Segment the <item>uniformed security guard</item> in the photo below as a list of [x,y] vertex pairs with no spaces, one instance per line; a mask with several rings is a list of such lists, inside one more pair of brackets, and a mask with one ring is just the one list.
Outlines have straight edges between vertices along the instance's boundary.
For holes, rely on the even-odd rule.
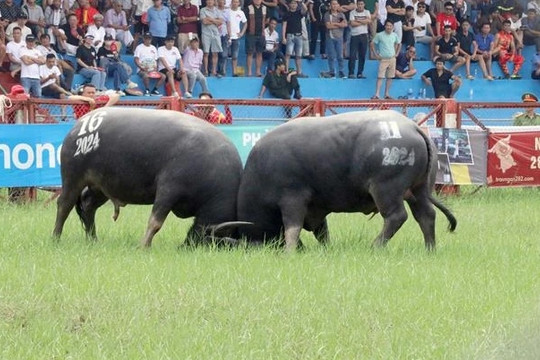
[[[522,113],[514,118],[513,125],[516,126],[529,126],[540,125],[540,114],[535,114],[535,108],[526,108],[524,113]],[[538,103],[538,97],[531,93],[524,93],[522,96],[522,101],[525,103]]]

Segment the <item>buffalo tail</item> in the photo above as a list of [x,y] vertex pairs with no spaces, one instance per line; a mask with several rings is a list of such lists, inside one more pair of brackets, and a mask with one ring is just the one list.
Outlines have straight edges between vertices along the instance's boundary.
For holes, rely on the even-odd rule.
[[438,208],[446,217],[449,222],[449,224],[448,228],[450,232],[452,232],[456,229],[457,225],[457,220],[448,208],[444,206],[441,202],[430,195],[430,200],[434,206]]

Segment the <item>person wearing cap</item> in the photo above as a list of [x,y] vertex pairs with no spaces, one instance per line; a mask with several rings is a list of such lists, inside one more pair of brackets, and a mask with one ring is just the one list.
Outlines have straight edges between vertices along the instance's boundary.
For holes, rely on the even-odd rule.
[[158,70],[166,76],[173,96],[178,97],[180,96],[176,90],[175,83],[175,79],[181,79],[186,92],[188,89],[188,81],[186,73],[185,74],[182,58],[178,48],[174,44],[175,40],[174,36],[168,36],[165,41],[165,45],[158,48]]
[[294,99],[301,99],[300,86],[297,77],[297,72],[295,71],[286,72],[286,68],[285,61],[281,58],[275,59],[275,71],[266,73],[258,98],[262,98],[264,95],[267,88],[271,95],[277,98],[289,100],[294,91]]
[[96,49],[92,46],[94,38],[92,34],[86,34],[83,41],[83,44],[78,47],[76,54],[78,68],[77,69],[78,73],[88,80],[100,91],[105,91],[106,72],[102,68],[97,66],[97,54]]
[[81,26],[79,26],[78,20],[76,14],[70,14],[67,18],[67,23],[60,26],[60,29],[66,37],[62,44],[65,48],[64,49],[68,55],[75,55],[79,46],[82,44],[84,37],[84,31]]
[[39,50],[37,50],[35,45],[36,39],[34,35],[31,34],[26,36],[26,45],[19,50],[19,57],[21,61],[21,84],[29,95],[37,98],[41,97],[41,87],[39,66],[45,64],[46,60]]
[[153,37],[152,43],[156,48],[164,45],[165,39],[167,35],[168,24],[171,23],[171,15],[169,7],[163,5],[162,0],[154,0],[154,6],[150,7],[147,12],[148,18],[148,22],[149,30]]
[[16,21],[18,16],[21,12],[21,8],[16,4],[15,4],[14,0],[2,0],[4,1],[0,1],[0,13],[2,17],[3,18],[9,21],[10,23]]
[[[514,117],[513,122],[513,126],[531,126],[540,125],[540,114],[536,114],[534,106],[525,108],[525,112],[518,115]],[[538,97],[531,93],[524,93],[522,96],[522,101],[527,104],[533,104],[538,102]]]
[[[145,33],[143,37],[143,43],[137,46],[134,53],[134,62],[138,69],[138,75],[142,78],[145,88],[145,96],[156,95],[160,95],[158,89],[164,82],[166,78],[164,74],[157,71],[157,67],[158,53],[156,47],[152,43],[152,33]],[[155,75],[158,80],[151,92],[150,90],[150,75]]]
[[107,34],[104,38],[103,46],[100,47],[97,54],[98,62],[99,66],[104,69],[108,76],[113,78],[114,88],[118,93],[124,89],[133,89],[137,87],[137,84],[130,81],[130,77],[132,70],[129,65],[121,60],[120,54],[116,46],[116,43],[111,35]]
[[184,67],[188,80],[188,88],[185,93],[185,98],[191,98],[196,83],[198,82],[202,88],[202,92],[208,93],[209,91],[207,84],[207,80],[203,73],[200,70],[202,65],[203,59],[203,51],[199,47],[199,41],[197,37],[195,37],[190,40],[190,46],[184,51],[183,55]]
[[13,39],[12,32],[13,34],[13,29],[16,27],[20,28],[22,33],[22,39],[24,40],[28,35],[32,34],[32,30],[27,26],[26,27],[27,20],[28,18],[26,14],[21,12],[17,17],[17,21],[13,22],[7,26],[5,31],[6,37],[8,41],[12,41]]

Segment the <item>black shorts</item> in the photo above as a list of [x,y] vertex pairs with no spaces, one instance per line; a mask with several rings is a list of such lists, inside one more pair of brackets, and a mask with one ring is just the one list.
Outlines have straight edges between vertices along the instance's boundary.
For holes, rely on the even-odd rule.
[[58,91],[51,86],[50,85],[45,87],[44,87],[41,89],[42,93],[42,97],[51,98],[60,99],[60,95],[61,95],[60,91]]
[[258,36],[260,35],[249,35],[249,33],[246,37],[246,53],[248,54],[257,53],[257,54],[261,53],[265,50],[266,44],[266,40],[264,35]]
[[[164,68],[159,71],[165,75],[167,75],[167,69],[165,68]],[[176,74],[178,70],[175,68],[174,67],[173,71],[175,75],[176,75]]]
[[134,16],[135,22],[136,20],[134,27],[134,33],[137,34],[143,34],[149,31],[149,28],[147,24],[143,24],[141,21],[142,16]]

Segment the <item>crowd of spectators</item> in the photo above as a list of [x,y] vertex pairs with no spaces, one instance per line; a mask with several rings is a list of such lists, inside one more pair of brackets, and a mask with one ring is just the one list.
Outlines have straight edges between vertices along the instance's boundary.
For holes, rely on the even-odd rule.
[[[296,78],[306,77],[302,70],[302,59],[328,58],[328,69],[320,74],[324,77],[365,78],[364,65],[371,44],[370,57],[380,60],[375,98],[379,96],[382,81],[386,79],[387,89],[394,77],[408,78],[416,76],[411,49],[418,43],[429,44],[431,61],[444,60],[445,68],[453,73],[464,64],[467,79],[474,79],[470,63],[477,62],[485,79],[494,80],[492,62],[498,63],[505,78],[521,78],[520,69],[525,61],[535,61],[532,78],[540,78],[540,0],[233,0],[0,0],[0,62],[2,69],[21,79],[21,83],[32,96],[41,96],[45,87],[47,96],[62,97],[72,90],[74,73],[80,74],[99,91],[105,90],[106,78],[113,78],[114,90],[122,92],[137,86],[129,80],[133,70],[142,77],[145,95],[160,95],[161,85],[167,82],[173,94],[179,96],[175,81],[183,83],[185,97],[191,97],[195,84],[199,83],[203,92],[208,92],[206,77],[237,76],[243,73],[260,77],[273,70],[276,58],[283,58],[286,73],[294,60]],[[523,59],[522,50],[525,45],[535,45],[537,54],[533,59]],[[131,69],[120,57],[125,52],[134,54],[136,69]],[[245,41],[246,64],[238,64],[239,41]],[[64,55],[72,55],[77,60],[69,62]],[[396,34],[391,39],[384,32]]]

